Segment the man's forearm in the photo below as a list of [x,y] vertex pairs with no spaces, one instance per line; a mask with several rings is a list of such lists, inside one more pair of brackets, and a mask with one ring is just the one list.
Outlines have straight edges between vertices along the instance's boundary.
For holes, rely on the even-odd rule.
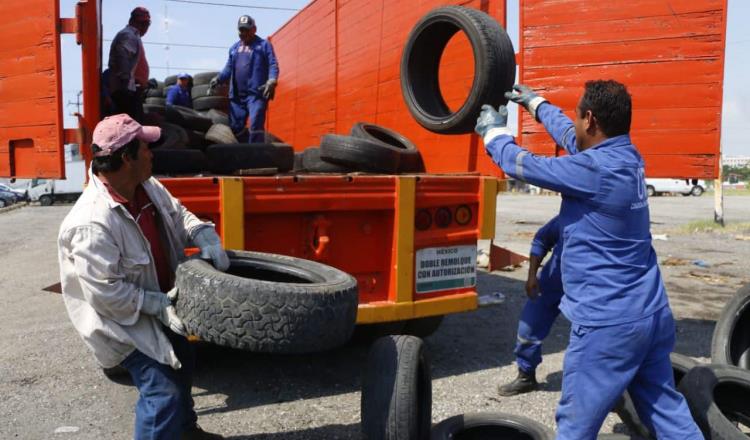
[[538,271],[540,267],[543,260],[544,256],[535,255],[531,254],[529,257],[529,273],[532,274],[530,273],[536,274]]

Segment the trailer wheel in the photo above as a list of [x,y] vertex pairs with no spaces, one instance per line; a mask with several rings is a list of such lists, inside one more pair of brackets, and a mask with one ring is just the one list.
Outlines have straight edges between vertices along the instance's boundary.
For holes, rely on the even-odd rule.
[[750,426],[750,407],[747,403],[750,395],[750,372],[733,366],[723,365],[706,365],[696,367],[689,371],[680,384],[679,389],[685,396],[693,418],[707,439],[740,440],[747,440],[747,436],[739,427],[744,426],[745,433]]
[[42,206],[51,206],[54,202],[54,198],[50,195],[45,194],[45,195],[40,196],[39,201]]
[[[506,32],[492,17],[478,10],[456,6],[436,8],[424,16],[411,31],[404,49],[401,62],[401,89],[408,109],[417,122],[428,130],[438,133],[449,134],[472,133],[482,105],[489,104],[495,107],[508,103],[503,94],[512,88],[515,81],[515,53],[510,39]],[[440,59],[449,40],[459,31],[464,32],[472,46],[474,58],[474,79],[467,99],[457,111],[453,112],[446,103],[440,90],[439,73]]]
[[353,125],[351,132],[352,137],[370,140],[383,143],[397,148],[399,156],[398,173],[424,172],[424,167],[421,155],[414,143],[401,134],[387,128],[373,124],[363,123],[360,122]]
[[180,291],[175,310],[183,320],[189,333],[197,336],[202,340],[224,346],[258,352],[277,353],[307,353],[332,349],[345,343],[349,340],[355,324],[358,302],[357,282],[351,275],[327,265],[303,259],[273,254],[239,251],[227,251],[231,264],[226,274],[217,270],[208,262],[198,259],[191,259],[177,266],[176,285]]
[[320,157],[325,161],[348,167],[356,171],[361,171],[392,174],[397,172],[400,158],[398,148],[379,142],[347,136],[328,134],[323,136],[320,148]]
[[366,439],[376,440],[425,440],[430,438],[432,399],[431,376],[429,359],[426,347],[422,340],[413,336],[397,335],[380,338],[371,347],[367,361],[367,370],[364,374],[361,397],[361,418],[362,430]]
[[209,170],[216,174],[231,174],[238,170],[246,169],[275,168],[280,172],[287,172],[293,168],[294,158],[294,152],[291,146],[283,144],[251,143],[238,143],[234,144],[218,144],[207,147],[206,152]]
[[719,364],[731,365],[750,370],[750,284],[743,287],[727,302],[718,319],[712,338],[712,362]]
[[471,439],[503,439],[526,440],[551,440],[555,437],[552,431],[540,423],[525,417],[502,413],[481,413],[477,412],[453,416],[438,423],[432,430],[432,440]]
[[[631,397],[626,390],[621,399],[618,401],[613,410],[628,428],[631,433],[635,434],[641,438],[648,440],[656,439],[656,435],[651,433],[647,426],[643,423],[638,415]],[[674,377],[675,387],[678,387],[685,376],[691,369],[698,365],[698,362],[687,356],[676,353],[670,353],[670,359]]]

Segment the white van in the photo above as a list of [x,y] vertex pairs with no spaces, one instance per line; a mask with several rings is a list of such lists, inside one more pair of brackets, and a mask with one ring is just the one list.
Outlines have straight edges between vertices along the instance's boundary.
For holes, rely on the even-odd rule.
[[685,196],[693,195],[694,196],[701,196],[705,190],[705,187],[696,179],[653,178],[647,178],[646,181],[647,189],[647,193],[649,197],[666,193],[679,193]]

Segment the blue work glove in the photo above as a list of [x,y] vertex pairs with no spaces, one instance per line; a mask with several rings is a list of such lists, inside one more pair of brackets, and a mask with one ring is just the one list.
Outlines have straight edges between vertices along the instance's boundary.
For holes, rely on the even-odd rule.
[[198,231],[192,239],[193,243],[201,249],[201,258],[211,260],[215,268],[221,271],[226,271],[230,265],[229,259],[225,251],[222,246],[218,235],[213,227],[208,226],[200,229]]
[[276,85],[277,83],[276,79],[270,78],[265,84],[260,86],[258,90],[262,94],[263,98],[267,100],[271,100],[274,98]]
[[522,106],[530,113],[533,118],[539,122],[537,115],[537,108],[543,103],[549,101],[536,93],[529,87],[521,84],[518,84],[513,87],[513,91],[505,92],[505,98],[517,104]]
[[496,110],[491,106],[486,104],[482,106],[482,110],[475,126],[475,132],[481,136],[486,147],[494,138],[500,135],[513,135],[507,126],[508,112],[507,108],[502,105]]
[[181,319],[177,316],[175,308],[173,304],[176,301],[178,294],[177,286],[166,293],[155,291],[144,291],[144,296],[140,312],[157,317],[162,323],[175,333],[186,336],[187,332],[184,324]]

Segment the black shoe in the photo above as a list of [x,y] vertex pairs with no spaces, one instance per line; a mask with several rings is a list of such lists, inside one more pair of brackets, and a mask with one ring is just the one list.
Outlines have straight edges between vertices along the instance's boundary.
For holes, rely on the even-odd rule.
[[184,440],[224,440],[224,437],[218,434],[210,433],[204,431],[200,426],[196,424],[191,428],[183,432],[181,439]]
[[536,380],[534,372],[530,373],[526,373],[520,369],[518,371],[518,376],[511,382],[498,387],[498,393],[502,396],[512,396],[530,392],[538,389],[538,383]]

